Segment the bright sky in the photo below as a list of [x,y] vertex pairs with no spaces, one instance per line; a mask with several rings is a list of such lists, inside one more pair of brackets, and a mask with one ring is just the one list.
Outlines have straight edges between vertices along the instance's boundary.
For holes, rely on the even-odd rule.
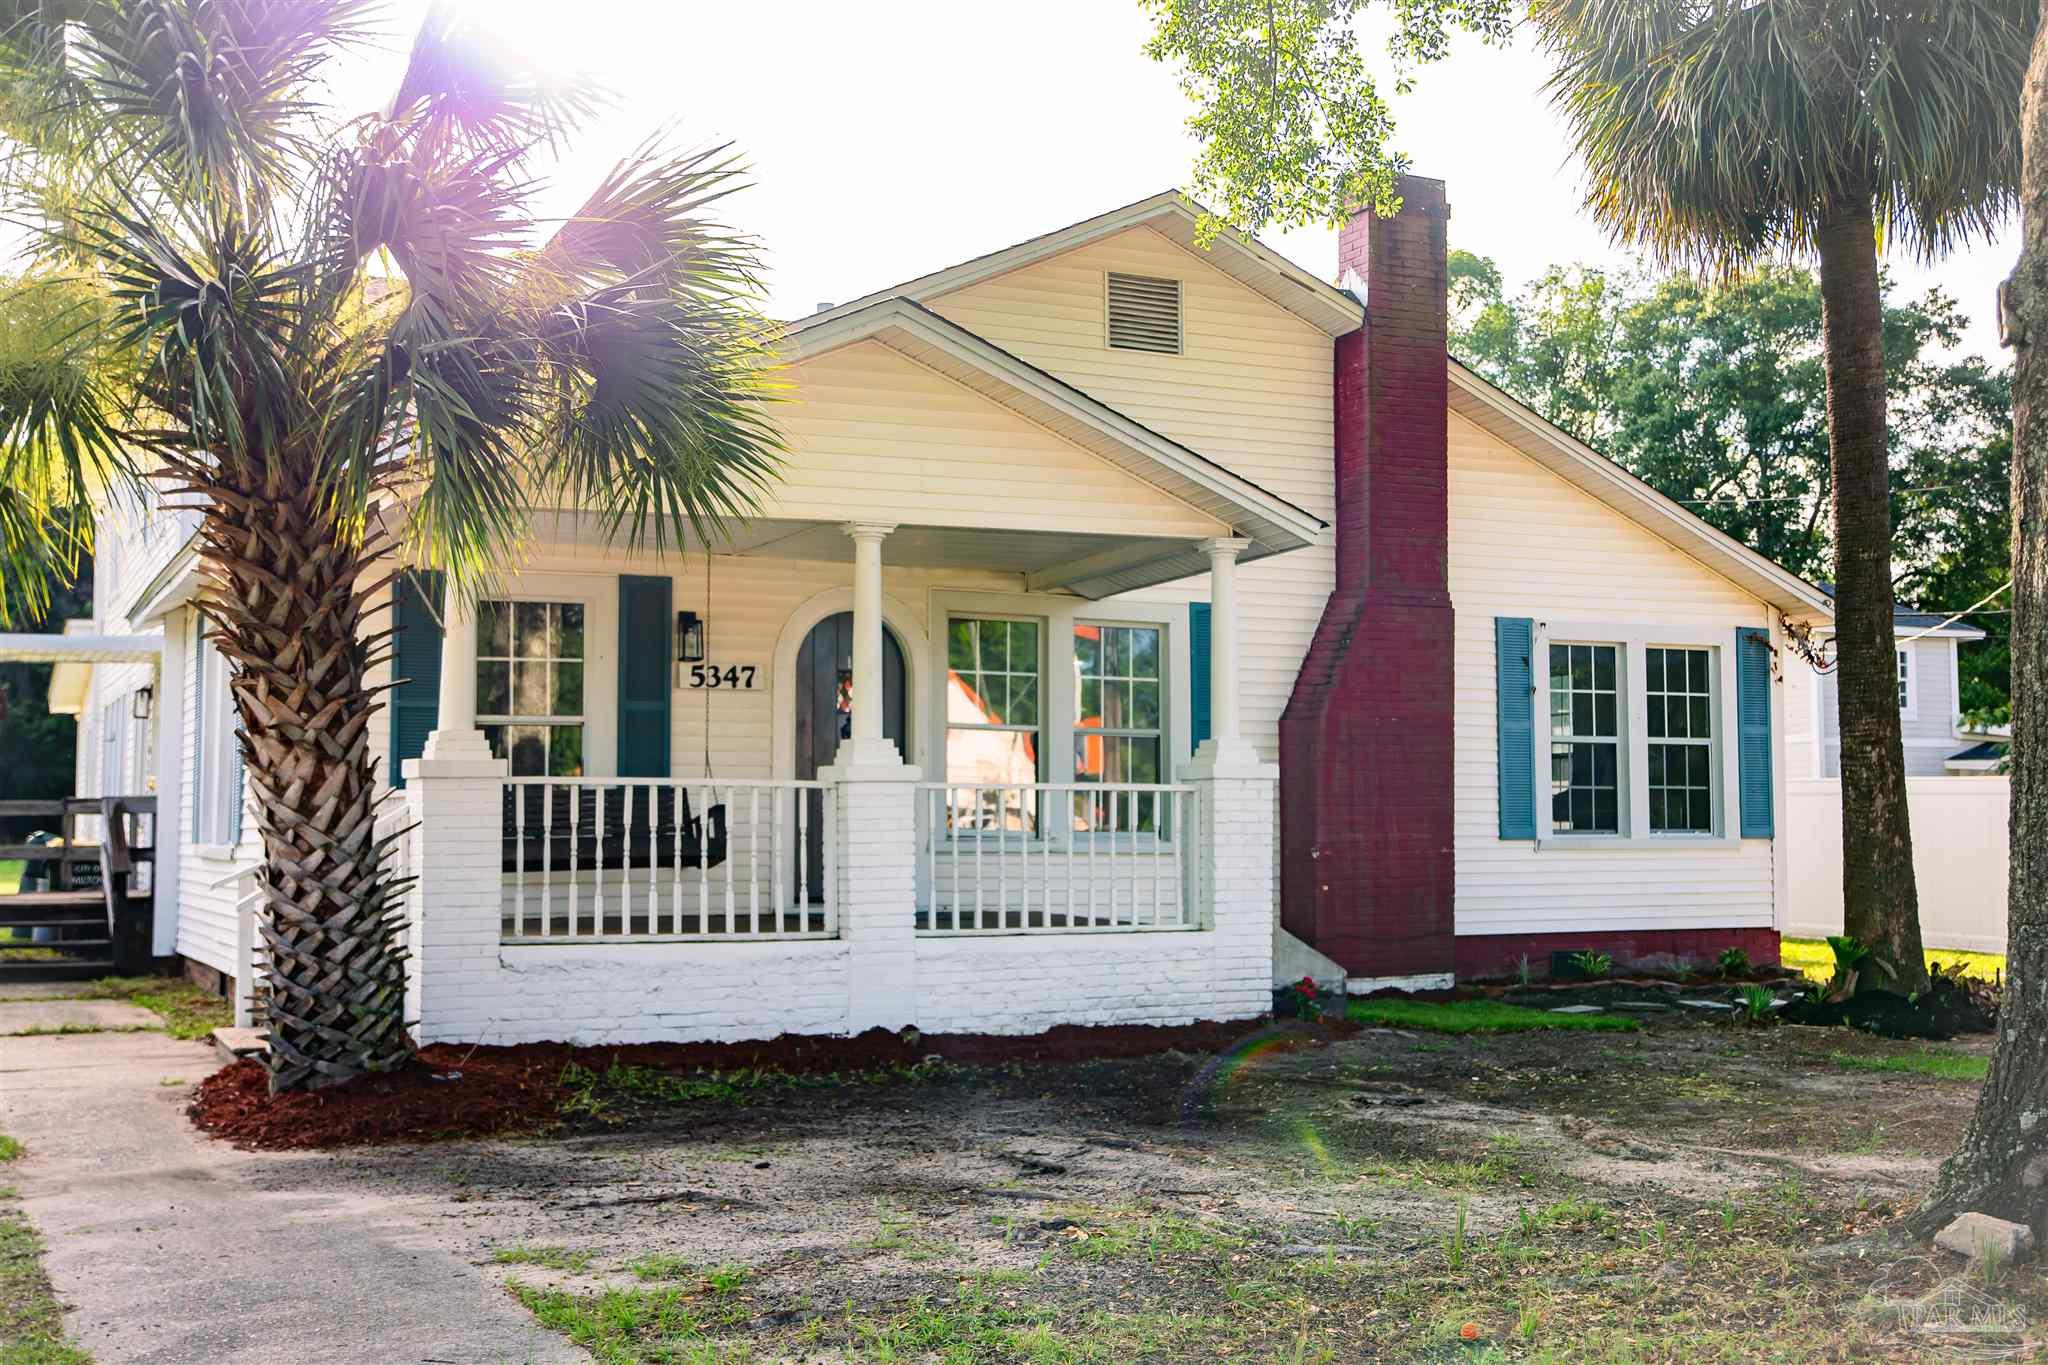
[[[730,218],[766,244],[774,314],[792,318],[1185,183],[1194,151],[1174,74],[1140,52],[1149,27],[1135,0],[1037,0],[1030,4],[918,0],[859,5],[837,0],[761,0],[739,5],[647,0],[467,0],[504,27],[506,37],[561,68],[593,71],[621,96],[556,171],[562,185],[549,206],[566,212],[609,163],[655,128],[672,123],[687,143],[734,141],[752,164],[756,185],[731,201]],[[1416,93],[1397,102],[1399,140],[1418,172],[1447,180],[1453,245],[1494,257],[1516,286],[1556,262],[1626,263],[1579,208],[1579,170],[1567,160],[1565,136],[1537,93],[1544,69],[1531,45],[1496,51],[1472,41],[1420,76]],[[2010,230],[2002,241],[1954,255],[1930,270],[1898,258],[1890,269],[1914,293],[1940,282],[1973,319],[1965,351],[1997,352],[1991,301],[2018,248]],[[1324,229],[1271,236],[1270,244],[1324,278],[1334,272],[1334,234]],[[364,70],[348,81],[352,102],[372,103],[388,90],[389,74]],[[408,39],[426,0],[397,0],[393,24]]]

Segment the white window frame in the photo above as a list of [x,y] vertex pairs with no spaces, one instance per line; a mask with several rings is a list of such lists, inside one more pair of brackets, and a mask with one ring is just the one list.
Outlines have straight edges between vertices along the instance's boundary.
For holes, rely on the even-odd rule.
[[[591,602],[582,596],[528,592],[509,585],[478,603],[477,652],[470,665],[473,672],[484,662],[481,611],[484,602],[503,603],[514,608],[513,637],[516,641],[516,608],[520,605],[574,606],[583,610],[583,654],[577,661],[583,668],[583,710],[573,717],[565,713],[543,717],[514,712],[483,712],[479,704],[477,723],[479,731],[487,727],[557,726],[575,723],[582,731],[582,772],[577,779],[588,779],[593,775],[592,742],[592,655],[593,611]],[[550,664],[569,661],[550,654],[544,660]],[[525,657],[512,654],[513,661]],[[510,762],[508,747],[506,763]]]
[[[1739,746],[1731,740],[1737,732],[1735,690],[1730,681],[1736,621],[1722,628],[1610,622],[1537,621],[1533,624],[1532,661],[1541,661],[1538,685],[1530,688],[1532,731],[1544,748],[1532,766],[1538,851],[1740,848],[1742,841],[1733,829],[1731,793],[1739,790]],[[1616,834],[1555,833],[1549,827],[1550,796],[1548,655],[1551,642],[1615,644],[1620,650],[1621,712],[1621,831]],[[1647,774],[1647,736],[1646,649],[1653,647],[1703,648],[1710,652],[1715,783],[1713,833],[1655,832],[1650,831]]]
[[[1542,797],[1537,807],[1539,822],[1548,827],[1554,839],[1575,838],[1603,840],[1619,837],[1630,830],[1630,789],[1629,776],[1631,663],[1626,645],[1622,641],[1552,637],[1535,657],[1541,662],[1539,729],[1544,750],[1540,757]],[[1569,649],[1575,646],[1615,651],[1616,734],[1611,736],[1569,734],[1561,738],[1553,734],[1550,719],[1552,695],[1549,655],[1554,646]],[[1617,828],[1613,831],[1559,831],[1555,830],[1554,747],[1558,743],[1611,744],[1616,754]]]
[[[955,730],[1002,735],[1029,735],[1037,737],[1039,773],[1032,779],[1034,784],[1056,780],[1049,776],[1053,761],[1049,748],[1047,706],[1051,690],[1047,674],[1054,651],[1050,645],[1048,624],[1044,618],[1029,613],[955,610],[937,618],[945,682],[939,690],[942,721],[938,736],[936,779],[950,782],[950,733]],[[1038,643],[1035,677],[1038,685],[1038,719],[1035,724],[956,722],[943,713],[950,696],[950,643],[953,624],[960,621],[1029,624],[1036,628]],[[954,825],[948,828],[948,838],[955,841],[990,837],[1021,837],[1030,842],[1039,842],[1039,834],[981,830]],[[1045,813],[1041,806],[1031,812],[1032,823],[1042,832]],[[1017,676],[1017,670],[1006,667],[998,676]],[[950,793],[943,805],[949,809],[953,803]]]
[[[1723,686],[1721,676],[1721,655],[1711,648],[1698,645],[1672,645],[1659,642],[1645,644],[1644,695],[1645,707],[1644,780],[1646,805],[1645,832],[1659,838],[1692,838],[1711,837],[1719,830],[1722,817],[1722,781],[1716,779],[1719,757],[1724,741],[1718,705]],[[1647,653],[1651,648],[1682,653],[1705,652],[1708,660],[1707,697],[1710,734],[1703,740],[1696,736],[1656,736],[1650,733],[1648,718],[1648,682]],[[1705,748],[1708,752],[1710,805],[1708,830],[1657,830],[1647,804],[1650,789],[1648,751],[1652,743],[1685,749]],[[1667,689],[1661,696],[1697,696],[1690,689],[1676,694],[1668,690],[1668,658],[1667,654]]]
[[234,765],[235,719],[228,684],[228,670],[225,656],[213,645],[213,629],[195,613],[194,628],[201,631],[204,642],[200,674],[194,685],[199,689],[199,727],[194,739],[196,752],[201,754],[199,781],[194,793],[193,844],[224,857],[231,850],[232,804],[235,797],[229,786]]
[[1902,719],[1918,719],[1918,682],[1920,670],[1916,643],[1895,639],[1896,659],[1905,694],[1899,710]]
[[[924,752],[934,756],[927,781],[944,780],[949,620],[961,616],[1035,618],[1042,622],[1041,732],[1046,756],[1042,784],[1072,783],[1077,677],[1072,643],[1076,624],[1150,627],[1161,629],[1164,653],[1162,714],[1165,723],[1162,783],[1173,784],[1186,761],[1190,740],[1188,602],[1118,599],[1090,601],[1062,595],[990,592],[933,588],[926,601],[932,677],[939,681],[923,701],[924,716],[912,720],[925,737]],[[1053,833],[1055,846],[1092,838],[1062,829]],[[1035,847],[1043,841],[1035,836],[1027,842]]]

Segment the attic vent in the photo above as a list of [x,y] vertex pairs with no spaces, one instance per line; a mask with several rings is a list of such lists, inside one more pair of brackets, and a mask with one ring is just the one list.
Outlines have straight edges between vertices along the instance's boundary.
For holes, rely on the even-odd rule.
[[1108,344],[1114,348],[1173,354],[1182,353],[1181,283],[1177,280],[1108,272],[1107,278]]

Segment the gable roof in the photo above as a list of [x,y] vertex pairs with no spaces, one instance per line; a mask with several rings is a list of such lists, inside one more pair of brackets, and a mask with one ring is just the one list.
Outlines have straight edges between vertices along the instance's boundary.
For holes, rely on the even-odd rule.
[[1824,590],[1721,531],[1619,465],[1583,443],[1452,357],[1449,362],[1450,409],[1755,597],[1793,616],[1833,618],[1833,600]]
[[796,334],[893,297],[923,302],[1141,225],[1153,228],[1275,304],[1333,337],[1357,330],[1362,322],[1362,307],[1350,294],[1320,279],[1245,234],[1225,227],[1206,249],[1196,245],[1196,226],[1208,210],[1177,190],[1167,190],[1122,207],[850,301],[785,325],[786,333]]
[[[873,340],[1011,410],[1126,473],[1209,516],[1251,542],[1241,557],[1249,561],[1311,544],[1327,526],[1320,518],[1197,452],[1157,432],[913,300],[895,297],[838,311],[785,338],[785,355],[793,364],[861,341]],[[1079,574],[1043,582],[1095,598],[1205,572],[1209,562],[1197,542],[1186,541],[1072,566]]]

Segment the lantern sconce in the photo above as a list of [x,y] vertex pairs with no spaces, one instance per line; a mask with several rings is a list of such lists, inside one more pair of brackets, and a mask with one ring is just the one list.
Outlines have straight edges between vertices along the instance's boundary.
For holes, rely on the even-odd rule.
[[693,611],[679,611],[676,617],[676,626],[678,657],[680,661],[692,663],[703,662],[706,657],[706,622]]
[[131,718],[140,721],[146,721],[151,718],[153,711],[153,688],[145,686],[134,692],[131,705]]

